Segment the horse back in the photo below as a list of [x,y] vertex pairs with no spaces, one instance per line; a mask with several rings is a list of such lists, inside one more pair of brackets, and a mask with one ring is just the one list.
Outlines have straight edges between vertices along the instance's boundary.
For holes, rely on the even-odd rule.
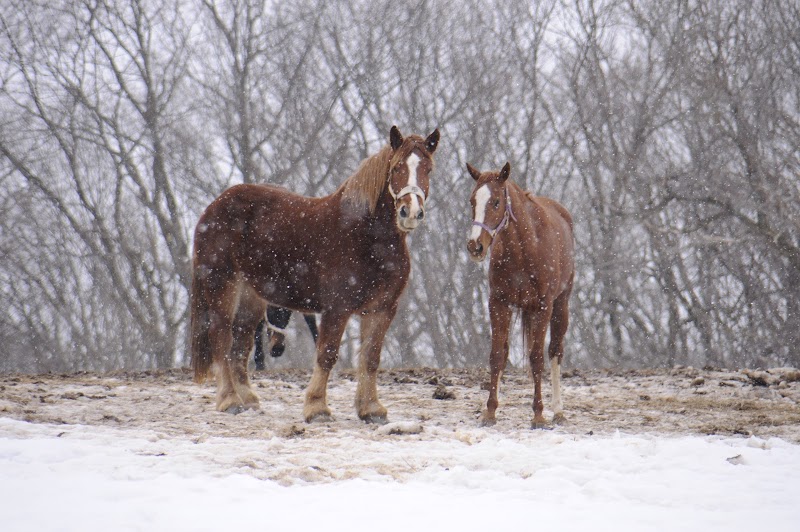
[[377,307],[383,304],[376,295],[383,292],[390,301],[396,299],[404,287],[410,266],[404,239],[375,229],[359,215],[343,214],[340,193],[318,198],[301,196],[278,187],[261,185],[237,185],[224,192],[211,204],[200,218],[195,238],[196,266],[205,267],[223,281],[238,275],[255,289],[260,296],[272,304],[304,312],[321,312],[330,307],[359,309],[373,299]]
[[320,224],[314,217],[315,207],[319,202],[319,198],[310,198],[295,194],[279,187],[267,185],[243,184],[228,188],[210,204],[201,216],[195,229],[195,265],[203,267],[223,278],[229,273],[242,272],[246,274],[268,255],[273,257],[278,254],[284,254],[292,250],[283,245],[279,250],[271,240],[277,231],[281,234],[283,242],[291,242],[302,233],[307,234]]
[[557,260],[560,274],[560,285],[565,288],[571,287],[572,279],[574,275],[574,245],[573,222],[572,216],[566,208],[555,200],[542,196],[537,196],[530,192],[524,192],[528,202],[527,208],[532,217],[539,243],[538,255]]

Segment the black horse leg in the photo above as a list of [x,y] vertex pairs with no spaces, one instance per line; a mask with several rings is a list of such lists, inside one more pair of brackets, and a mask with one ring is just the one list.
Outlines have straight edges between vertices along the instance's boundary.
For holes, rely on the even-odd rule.
[[[266,323],[263,319],[258,325],[255,333],[255,363],[257,371],[265,369],[265,358],[263,345],[264,331],[265,325],[268,329],[267,337],[274,339],[270,353],[271,357],[281,357],[285,349],[285,335],[283,331],[288,325],[292,312],[291,310],[281,307],[273,306],[268,306],[266,316]],[[305,314],[304,319],[313,338],[315,345],[319,336],[316,317],[316,314]]]
[[265,320],[261,319],[258,324],[255,331],[255,354],[254,356],[255,366],[257,370],[265,370],[265,357],[263,347],[263,330],[265,326]]
[[283,353],[285,349],[284,341],[285,337],[284,331],[288,325],[292,311],[282,307],[272,306],[268,306],[267,311],[267,320],[271,329],[270,334],[273,335],[278,334],[276,341],[272,343],[271,357],[280,357]]
[[316,320],[316,314],[305,314],[304,317],[306,323],[312,335],[315,344],[317,343],[318,335],[318,330]]

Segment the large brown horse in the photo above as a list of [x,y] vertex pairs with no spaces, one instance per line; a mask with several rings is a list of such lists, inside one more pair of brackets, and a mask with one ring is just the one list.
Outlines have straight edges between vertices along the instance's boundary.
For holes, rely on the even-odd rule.
[[414,134],[405,138],[396,127],[391,127],[389,144],[363,162],[357,171],[331,195],[319,198],[304,197],[274,186],[240,184],[229,189],[212,202],[199,219],[195,233],[191,311],[191,350],[195,381],[205,381],[214,363],[217,377],[217,410],[235,412],[258,406],[259,401],[249,384],[247,362],[253,344],[254,332],[269,303],[305,313],[321,313],[315,368],[305,396],[304,419],[331,419],[327,401],[327,379],[337,359],[342,334],[351,314],[360,315],[361,344],[355,407],[360,418],[367,422],[386,422],[387,411],[377,398],[376,378],[384,336],[396,312],[398,300],[407,283],[411,265],[405,237],[422,222],[439,134],[437,129],[426,138]]
[[551,199],[534,196],[509,179],[511,165],[507,163],[502,170],[482,173],[467,163],[467,170],[476,182],[471,198],[473,221],[467,244],[470,257],[478,263],[491,253],[489,272],[489,310],[491,326],[490,381],[489,398],[481,420],[483,425],[493,425],[496,421],[499,382],[509,354],[508,339],[513,307],[521,310],[524,335],[523,342],[528,352],[534,383],[533,417],[532,426],[539,429],[545,426],[541,388],[544,359],[544,344],[548,326],[550,330],[549,353],[552,377],[554,422],[562,422],[564,418],[560,387],[560,369],[563,356],[563,342],[569,319],[569,301],[574,279],[574,246],[571,216],[565,208]]

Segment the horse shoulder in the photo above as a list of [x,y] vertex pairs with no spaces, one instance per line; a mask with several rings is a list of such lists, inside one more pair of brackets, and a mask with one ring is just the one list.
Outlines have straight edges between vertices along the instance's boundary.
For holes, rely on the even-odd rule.
[[563,221],[569,229],[570,235],[573,230],[573,220],[571,214],[562,204],[555,200],[544,196],[537,196],[530,191],[526,191],[525,196],[528,200],[530,205],[534,206],[537,211],[546,215],[540,218],[549,218],[553,224]]

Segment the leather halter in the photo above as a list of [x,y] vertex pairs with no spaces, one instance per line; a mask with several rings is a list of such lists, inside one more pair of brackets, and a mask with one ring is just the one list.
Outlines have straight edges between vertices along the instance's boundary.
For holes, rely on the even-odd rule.
[[402,188],[399,193],[395,194],[393,190],[390,181],[389,183],[388,189],[390,194],[394,199],[395,203],[401,198],[407,195],[412,194],[417,195],[420,199],[423,206],[424,206],[426,198],[423,190],[419,186],[413,185],[408,185]]
[[494,244],[494,239],[495,235],[504,229],[509,225],[510,220],[517,221],[512,209],[510,198],[507,187],[504,187],[505,198],[506,202],[505,207],[505,212],[503,217],[499,224],[493,229],[481,222],[473,220],[473,226],[478,226],[485,230],[489,234],[492,239],[490,246]]
[[[424,191],[419,186],[413,185],[407,185],[400,190],[396,195],[391,184],[391,175],[388,181],[388,190],[395,203],[400,199],[407,195],[412,194],[416,195],[420,198],[422,206],[424,207],[426,197]],[[414,150],[419,148],[419,143],[415,141],[414,145],[417,148],[412,148],[412,154]]]

